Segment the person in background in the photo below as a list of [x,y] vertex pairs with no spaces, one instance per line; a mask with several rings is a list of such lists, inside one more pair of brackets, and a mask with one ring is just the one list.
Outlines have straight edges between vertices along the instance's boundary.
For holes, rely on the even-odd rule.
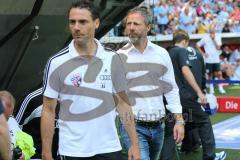
[[[13,150],[16,146],[16,135],[18,131],[22,131],[21,130],[17,122],[13,116],[12,118],[12,116],[14,109],[15,104],[15,100],[11,93],[7,91],[0,91],[0,99],[2,100],[5,111],[4,110],[4,115],[8,122],[9,131],[11,140],[11,150]],[[18,158],[21,160],[25,159],[23,154]]]
[[207,104],[207,98],[204,93],[205,87],[205,67],[203,58],[193,47],[188,47],[189,41],[189,35],[185,31],[181,30],[177,30],[173,35],[173,41],[174,47],[169,50],[169,52],[173,65],[176,81],[179,88],[180,93],[180,97],[181,103],[183,107],[183,112],[186,123],[185,128],[186,132],[183,142],[182,146],[182,150],[187,151],[191,151],[192,147],[192,139],[190,134],[192,130],[197,129],[201,140],[203,152],[202,160],[224,160],[226,157],[226,153],[223,151],[219,153],[215,153],[215,141],[212,127],[210,119],[208,114],[201,108]]
[[[19,105],[20,104],[17,108],[15,116],[18,123],[21,127],[23,131],[29,134],[33,137],[34,145],[35,149],[36,148],[35,152],[36,152],[32,159],[40,159],[42,158],[41,154],[42,144],[40,129],[40,120],[42,111],[43,101],[43,97],[42,93],[43,89],[42,87],[38,86],[38,88],[24,96],[24,98],[20,101]],[[57,159],[58,141],[58,133],[59,131],[57,123],[58,115],[59,105],[57,105],[56,112],[54,133],[52,145],[52,155],[54,159]]]
[[[141,160],[157,160],[159,157],[163,143],[164,135],[164,128],[165,110],[163,102],[163,94],[164,94],[168,103],[166,107],[173,115],[173,119],[177,119],[173,126],[172,131],[174,136],[173,136],[175,143],[179,143],[182,141],[184,133],[184,123],[182,115],[182,108],[179,97],[178,88],[175,81],[172,63],[167,51],[163,48],[152,43],[147,37],[147,35],[151,27],[151,13],[147,10],[140,7],[136,7],[129,11],[126,18],[126,32],[130,40],[127,44],[117,51],[119,55],[125,57],[126,60],[122,59],[122,61],[127,61],[127,63],[123,66],[127,71],[126,75],[128,80],[128,85],[130,92],[129,99],[134,99],[135,103],[133,105],[134,118],[136,123],[136,128],[139,141]],[[126,149],[130,149],[130,138],[123,126],[120,130],[123,144]],[[145,91],[156,94],[151,96],[149,95],[145,96]],[[159,90],[155,91],[155,86],[159,83]],[[142,73],[148,71],[147,74]],[[133,96],[136,94],[137,97]]]
[[222,53],[220,55],[220,60],[221,60],[220,62],[221,70],[223,74],[223,77],[226,79],[231,79],[233,77],[234,71],[234,65],[229,62],[230,57],[232,53],[232,51],[228,45],[226,44],[225,43],[222,47]]
[[[222,43],[220,35],[215,34],[215,30],[213,26],[210,30],[210,33],[204,36],[201,40],[197,42],[196,47],[203,56],[206,64],[206,70],[208,74],[208,79],[217,79],[222,80],[223,78],[222,73],[220,69],[220,58],[219,56],[221,52],[220,51]],[[223,94],[227,92],[224,89],[222,84],[218,84],[218,87],[219,93]],[[209,87],[209,91],[212,95],[214,92],[214,85],[212,84],[211,83]],[[201,47],[205,48],[204,49],[204,51],[203,51]]]
[[4,113],[4,109],[1,99],[0,102],[0,159],[5,160],[11,160],[10,140],[9,131],[5,117],[3,113]]
[[13,96],[10,92],[6,91],[0,91],[0,98],[3,102],[3,105],[5,109],[4,114],[8,122],[9,131],[11,140],[11,147],[13,155],[12,154],[13,159],[25,160],[29,160],[35,153],[35,149],[33,146],[33,141],[31,136],[26,133],[22,132],[21,128],[20,128],[18,123],[14,117],[13,118],[13,113],[15,105],[15,100]]

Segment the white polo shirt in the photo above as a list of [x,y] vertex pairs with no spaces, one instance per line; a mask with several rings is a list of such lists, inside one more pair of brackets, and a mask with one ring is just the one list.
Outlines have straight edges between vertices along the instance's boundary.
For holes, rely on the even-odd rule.
[[[208,35],[204,36],[201,40],[197,42],[197,46],[202,47],[203,45],[205,52],[205,53],[209,54],[207,55],[209,56],[205,57],[204,58],[205,63],[220,63],[220,59],[219,56],[221,53],[221,51],[217,49],[213,41],[210,36],[211,35]],[[220,35],[216,34],[215,35],[215,41],[217,44],[217,45],[221,46],[222,44],[221,38]]]
[[[126,90],[120,88],[116,89],[116,87],[121,86],[121,82],[113,82],[111,77],[116,75],[111,75],[111,65],[113,56],[119,56],[115,53],[104,49],[98,40],[94,40],[97,44],[96,60],[91,63],[91,66],[96,66],[100,64],[101,67],[94,68],[90,73],[99,70],[95,78],[92,82],[86,81],[86,72],[90,62],[82,57],[80,57],[75,48],[73,40],[67,47],[51,58],[49,60],[45,70],[44,88],[43,92],[44,96],[52,98],[59,99],[60,103],[60,117],[58,122],[59,126],[59,151],[60,155],[79,157],[90,157],[99,154],[114,152],[121,150],[121,146],[119,140],[115,124],[115,119],[116,115],[115,108],[109,110],[105,113],[98,116],[96,115],[101,111],[90,114],[93,109],[94,110],[104,101],[100,98],[106,94],[110,94],[107,99],[112,102],[113,98],[112,93]],[[69,112],[74,115],[76,119],[64,119],[69,117],[63,111],[66,103],[70,102]],[[96,91],[96,97],[87,96],[86,94],[91,94]],[[69,93],[70,89],[75,91],[78,93]],[[118,74],[122,74],[116,70],[112,73]],[[81,62],[85,63],[85,65],[77,66]],[[88,89],[93,89],[91,93],[85,90]],[[72,66],[66,64],[74,64]],[[66,116],[63,116],[61,119],[61,114]],[[81,119],[85,116],[85,120]],[[113,87],[113,84],[118,86]],[[120,69],[123,67],[116,67]],[[88,116],[85,115],[90,112]],[[80,94],[84,94],[86,95],[78,95]]]
[[[128,72],[127,75],[127,79],[130,84],[131,80],[135,78],[143,75],[149,72],[142,68],[144,64],[150,63],[162,65],[166,67],[167,69],[166,73],[159,77],[159,79],[154,79],[150,76],[146,78],[147,84],[150,80],[153,84],[158,82],[155,81],[161,80],[171,85],[172,89],[168,92],[164,94],[166,98],[168,103],[167,108],[170,112],[175,113],[182,113],[182,107],[180,103],[179,92],[177,85],[175,81],[174,72],[171,60],[167,51],[163,48],[148,41],[147,46],[142,54],[134,46],[129,43],[122,48],[117,51],[117,53],[127,55],[127,63],[132,64],[138,65],[139,71],[129,72],[128,68],[124,69]],[[163,102],[163,95],[161,94],[157,96],[151,97],[147,97],[141,96],[141,91],[150,91],[156,89],[158,85],[151,85],[144,84],[134,87],[130,87],[130,91],[139,91],[139,96],[136,100],[136,104],[133,107],[133,111],[136,119],[148,121],[154,121],[159,119],[165,116],[165,110]],[[158,87],[164,88],[164,84]],[[132,47],[126,47],[130,45]],[[161,69],[159,65],[159,70]]]

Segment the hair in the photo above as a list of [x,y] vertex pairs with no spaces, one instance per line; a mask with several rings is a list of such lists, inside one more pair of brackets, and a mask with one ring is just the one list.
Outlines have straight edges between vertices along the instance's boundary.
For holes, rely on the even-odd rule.
[[134,8],[129,11],[128,10],[127,16],[134,13],[139,13],[144,17],[144,21],[146,25],[152,24],[152,15],[150,11],[145,7],[136,7]]
[[5,103],[11,103],[14,107],[16,102],[15,99],[11,93],[5,90],[2,91],[0,91],[0,99],[3,100],[4,98],[3,97],[7,98],[9,101]]
[[183,30],[176,30],[173,34],[173,42],[174,44],[179,43],[183,40],[189,41],[189,37],[188,33]]
[[99,18],[100,18],[100,14],[98,8],[95,6],[94,5],[92,1],[88,0],[81,0],[79,1],[73,2],[71,6],[69,7],[68,12],[68,17],[69,15],[69,14],[71,10],[71,9],[76,8],[83,9],[87,9],[91,14],[92,19],[95,20]]

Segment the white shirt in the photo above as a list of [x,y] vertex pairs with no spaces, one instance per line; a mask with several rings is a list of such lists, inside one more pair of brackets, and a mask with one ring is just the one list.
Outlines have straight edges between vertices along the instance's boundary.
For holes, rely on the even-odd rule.
[[8,122],[7,121],[8,125],[10,134],[11,145],[11,149],[15,148],[16,146],[16,135],[18,131],[21,131],[20,127],[19,126],[19,125],[14,117],[9,117]]
[[[134,46],[129,43],[122,48],[117,51],[117,53],[127,55],[127,63],[132,64],[138,65],[139,70],[135,72],[127,72],[127,78],[131,84],[131,80],[135,78],[148,73],[143,67],[145,63],[149,63],[157,65],[162,65],[166,67],[167,69],[166,73],[160,76],[159,80],[165,81],[172,86],[172,89],[168,92],[164,94],[166,98],[168,103],[167,108],[170,112],[175,113],[182,113],[182,107],[180,103],[179,92],[177,85],[175,81],[174,72],[171,60],[167,51],[163,48],[152,43],[152,42],[148,41],[147,45],[143,53],[140,53]],[[165,116],[165,110],[163,102],[163,98],[162,94],[151,97],[141,97],[141,91],[149,91],[156,89],[158,86],[154,85],[143,84],[135,87],[130,87],[130,91],[140,91],[139,94],[141,98],[136,98],[136,103],[133,107],[133,111],[136,118],[147,121],[154,121],[159,119]],[[153,80],[151,76],[147,76],[146,80],[157,84],[158,79],[154,79]],[[124,69],[129,71],[129,68]],[[163,87],[164,85],[158,87]],[[161,69],[159,66],[159,70]],[[125,47],[130,46],[132,47]]]
[[[114,152],[121,150],[121,146],[119,140],[115,124],[115,120],[116,114],[115,109],[112,109],[106,113],[100,116],[96,116],[93,114],[89,115],[95,117],[84,120],[68,120],[62,117],[61,114],[65,115],[64,111],[60,112],[66,107],[63,102],[71,102],[70,107],[68,110],[72,114],[85,114],[81,116],[75,116],[78,118],[83,118],[86,113],[95,109],[104,101],[101,98],[101,93],[96,95],[97,97],[90,97],[87,95],[70,94],[65,90],[72,89],[84,94],[87,92],[77,87],[84,87],[95,90],[89,94],[95,91],[101,91],[105,93],[108,93],[112,96],[108,97],[109,101],[113,100],[112,93],[116,91],[113,85],[111,70],[112,56],[117,55],[113,52],[105,50],[96,39],[97,47],[96,57],[98,61],[94,61],[92,65],[99,64],[99,59],[103,62],[103,65],[96,77],[96,80],[92,82],[86,82],[84,78],[86,78],[86,71],[88,67],[87,63],[81,67],[75,66],[73,70],[67,67],[63,67],[58,73],[56,69],[70,60],[72,64],[84,61],[84,59],[80,57],[75,48],[73,41],[64,49],[50,59],[45,70],[45,75],[44,96],[52,98],[59,99],[60,103],[60,111],[58,125],[59,123],[59,151],[60,155],[79,157],[90,157],[98,154]],[[57,73],[54,78],[54,86],[59,88],[54,90],[50,83],[51,78],[56,70]],[[70,69],[69,73],[65,72]],[[95,68],[99,70],[99,67]],[[59,83],[61,81],[64,83]]]
[[[205,51],[208,55],[207,57],[204,57],[205,63],[220,63],[220,59],[219,56],[221,52],[221,51],[217,49],[215,45],[213,40],[211,39],[210,35],[208,35],[204,36],[199,42],[198,40],[197,44],[200,48],[201,47],[203,46]],[[217,45],[221,46],[222,44],[221,38],[220,35],[216,34],[215,35],[215,41]]]

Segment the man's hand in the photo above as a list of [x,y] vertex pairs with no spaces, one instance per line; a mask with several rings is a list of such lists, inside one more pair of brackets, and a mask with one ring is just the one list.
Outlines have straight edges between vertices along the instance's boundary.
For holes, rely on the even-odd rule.
[[24,160],[25,158],[23,152],[19,159],[20,160]]
[[128,160],[140,160],[140,155],[139,146],[137,145],[131,145],[128,151]]
[[202,93],[198,93],[199,101],[200,99],[200,104],[205,105],[207,103],[207,99],[206,95],[201,92]]
[[176,122],[176,123],[173,129],[174,137],[174,139],[177,145],[179,143],[182,141],[184,137],[184,125]]
[[209,54],[208,53],[204,53],[204,57],[207,58],[208,58]]

